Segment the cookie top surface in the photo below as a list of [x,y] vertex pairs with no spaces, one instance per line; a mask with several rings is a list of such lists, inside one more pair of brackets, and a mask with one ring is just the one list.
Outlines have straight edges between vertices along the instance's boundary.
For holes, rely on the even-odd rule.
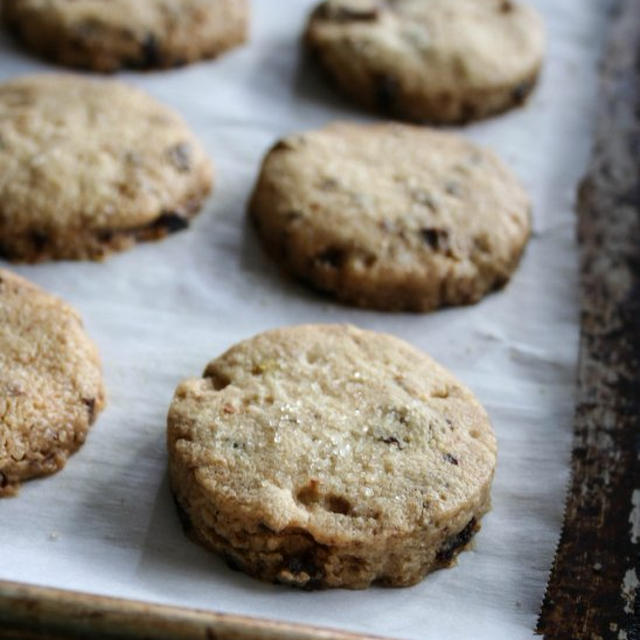
[[167,67],[213,56],[244,41],[247,35],[249,16],[248,0],[73,0],[13,0],[4,7],[6,20],[32,48],[66,64],[93,68],[102,71],[113,71],[120,67]]
[[265,332],[232,348],[207,366],[203,378],[184,381],[177,389],[168,417],[169,448],[173,463],[192,470],[195,480],[219,510],[267,527],[274,532],[305,530],[320,544],[352,543],[375,535],[380,540],[411,533],[433,521],[459,514],[492,479],[497,447],[487,415],[469,391],[432,359],[397,338],[348,326],[310,325]]
[[64,458],[81,444],[89,427],[104,404],[104,393],[97,349],[86,334],[78,314],[66,304],[13,273],[0,268],[0,495],[11,483],[61,467]]
[[[197,26],[199,21],[206,20],[217,7],[231,3],[223,0],[74,0],[15,0],[11,3],[22,9],[38,11],[46,14],[60,23],[75,25],[93,22],[104,25],[111,25],[129,29],[133,32],[156,33],[167,33],[172,29],[186,29]],[[235,4],[246,6],[245,2],[238,0]]]
[[362,125],[337,122],[324,129],[291,136],[279,142],[266,156],[250,208],[264,242],[286,269],[349,302],[378,308],[428,310],[442,305],[473,302],[493,288],[505,282],[515,268],[530,231],[529,199],[517,180],[494,154],[452,134],[407,125],[393,124]]
[[[308,43],[321,53],[321,58],[344,85],[348,82],[367,94],[372,82],[379,95],[372,97],[377,107],[413,117],[447,121],[480,117],[507,107],[525,98],[508,92],[527,93],[542,63],[545,46],[543,23],[537,12],[527,5],[507,0],[329,0],[320,5],[312,15],[307,32]],[[392,105],[396,91],[402,104]],[[461,111],[466,101],[468,113]]]
[[211,186],[211,165],[202,147],[179,115],[139,90],[122,83],[90,80],[75,76],[51,74],[23,77],[0,85],[0,173],[5,179],[0,182],[0,245],[7,237],[36,231],[45,235],[72,236],[79,233],[120,231],[139,228],[172,211],[180,212],[192,206],[192,199],[200,200]]

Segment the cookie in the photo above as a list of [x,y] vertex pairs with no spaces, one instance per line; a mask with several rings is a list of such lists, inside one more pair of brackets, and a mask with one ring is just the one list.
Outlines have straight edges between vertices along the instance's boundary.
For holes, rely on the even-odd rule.
[[306,33],[306,43],[319,62],[342,90],[364,106],[401,119],[442,123],[458,123],[485,117],[523,103],[535,84],[542,64],[545,47],[544,27],[540,16],[529,6],[508,0],[329,0],[319,5],[310,18]]
[[180,116],[139,90],[117,82],[97,81],[69,75],[34,75],[0,84],[0,254],[9,259],[32,262],[48,259],[100,259],[112,252],[128,248],[138,241],[157,239],[186,227],[212,187],[212,166],[202,147]]
[[529,199],[517,181],[494,154],[452,134],[401,124],[366,125],[335,123],[321,130],[292,136],[279,141],[266,156],[250,205],[250,212],[265,247],[286,271],[349,304],[384,310],[427,311],[441,306],[473,303],[492,290],[505,284],[517,265],[530,232]]
[[73,0],[7,0],[4,4],[4,19],[29,49],[49,59],[66,65],[108,72],[124,67],[143,68],[163,68],[180,65],[206,58],[211,58],[245,41],[247,37],[249,14],[248,0],[109,0]]
[[177,389],[168,415],[168,444],[171,485],[185,524],[197,541],[226,557],[231,564],[258,578],[309,589],[333,587],[364,588],[374,582],[394,587],[414,584],[434,569],[449,566],[479,528],[480,520],[490,507],[490,488],[496,460],[496,444],[488,416],[469,390],[426,355],[393,336],[337,325],[307,325],[266,332],[235,346],[207,366],[202,377],[184,381]]
[[0,268],[0,497],[15,494],[21,482],[27,479],[54,473],[64,466],[68,457],[83,444],[90,426],[104,406],[104,392],[97,349],[85,333],[81,319],[72,308],[20,277]]

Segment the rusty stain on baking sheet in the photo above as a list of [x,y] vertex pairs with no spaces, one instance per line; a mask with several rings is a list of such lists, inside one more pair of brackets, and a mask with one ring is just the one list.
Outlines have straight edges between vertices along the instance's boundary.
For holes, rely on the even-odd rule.
[[537,629],[549,640],[640,640],[640,237],[640,1],[620,0],[616,7],[610,43],[602,71],[601,101],[593,157],[589,173],[580,190],[578,207],[581,262],[582,331],[571,482],[566,508],[564,527]]

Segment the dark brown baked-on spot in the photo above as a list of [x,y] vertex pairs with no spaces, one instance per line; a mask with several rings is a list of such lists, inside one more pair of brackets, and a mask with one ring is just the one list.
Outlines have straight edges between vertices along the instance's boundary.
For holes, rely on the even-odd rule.
[[321,492],[319,482],[312,478],[296,492],[296,499],[308,508],[314,505],[319,505],[326,510],[338,514],[347,515],[351,513],[353,507],[350,501],[343,496],[333,493],[326,495]]
[[394,436],[387,436],[389,437],[380,438],[379,441],[389,445],[394,445],[398,447],[398,449],[402,450],[404,448],[399,439]]
[[474,103],[467,101],[463,101],[461,108],[461,113],[460,117],[462,122],[466,122],[477,118],[478,112],[478,107]]
[[433,250],[438,251],[446,252],[450,250],[449,235],[448,230],[431,227],[427,227],[420,230],[421,235],[425,243],[429,245]]
[[86,405],[88,413],[88,419],[90,424],[94,423],[95,417],[96,398],[83,398],[82,401]]
[[185,229],[189,227],[189,220],[179,212],[172,211],[168,211],[162,213],[152,224],[153,228],[165,231],[168,233],[174,233]]
[[451,454],[449,453],[445,453],[444,456],[445,460],[451,464],[452,464],[458,467],[459,463],[458,459]]
[[223,551],[222,554],[224,560],[228,567],[233,571],[240,572],[244,571],[243,565],[238,558],[237,558],[228,551]]
[[519,84],[513,89],[512,94],[512,98],[515,104],[521,104],[525,101],[527,97],[531,92],[534,85],[534,81],[528,80]]
[[384,113],[390,114],[394,112],[397,106],[398,84],[395,79],[385,74],[379,74],[374,77],[374,101],[377,108]]
[[448,566],[459,552],[468,544],[480,527],[474,516],[461,532],[447,539],[438,551],[436,555],[437,561],[443,565]]
[[230,378],[226,375],[220,372],[214,370],[205,372],[205,377],[208,377],[211,381],[213,388],[218,391],[225,389],[231,382]]
[[296,497],[301,503],[308,506],[320,500],[319,484],[318,480],[312,478],[302,487],[297,491]]
[[37,230],[30,231],[30,237],[33,248],[36,253],[42,252],[45,248],[49,239],[47,234],[45,232]]
[[285,567],[278,575],[278,581],[286,583],[290,583],[308,590],[314,590],[322,588],[325,575],[324,569],[317,559],[313,549],[310,549],[305,552],[288,557],[285,562]]
[[307,139],[302,135],[299,134],[294,136],[290,136],[286,138],[281,139],[274,143],[269,152],[280,151],[284,151],[295,150],[307,144]]
[[326,506],[330,512],[344,515],[348,515],[352,511],[352,506],[350,502],[345,498],[336,494],[330,494],[326,499]]
[[315,261],[321,264],[334,269],[338,269],[342,267],[346,261],[347,255],[346,251],[338,247],[333,247],[333,246],[325,249],[320,253],[315,256]]
[[271,148],[269,152],[288,151],[296,149],[290,142],[285,139],[278,140]]
[[160,64],[160,56],[156,36],[152,33],[148,33],[141,44],[142,66],[151,67]]

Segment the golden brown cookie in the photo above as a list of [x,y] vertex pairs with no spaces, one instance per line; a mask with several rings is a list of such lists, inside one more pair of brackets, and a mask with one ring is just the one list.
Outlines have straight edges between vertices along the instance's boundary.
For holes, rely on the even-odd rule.
[[265,248],[286,271],[349,304],[385,310],[427,311],[441,306],[473,303],[492,290],[505,284],[517,265],[530,232],[529,199],[513,175],[494,154],[455,135],[408,125],[335,123],[323,129],[289,137],[277,143],[266,157],[249,207]]
[[411,586],[434,569],[450,565],[457,553],[466,547],[490,506],[490,488],[496,460],[496,444],[488,416],[473,395],[442,367],[406,343],[388,335],[337,325],[308,325],[266,332],[235,346],[209,364],[201,378],[187,380],[178,386],[168,415],[168,445],[171,485],[189,531],[201,544],[224,555],[230,563],[259,578],[310,589],[332,587],[364,588],[375,582],[391,586]]
[[24,77],[0,84],[0,254],[12,260],[35,261],[50,259],[100,259],[111,252],[128,248],[138,241],[156,239],[188,226],[190,218],[197,212],[212,186],[211,163],[201,145],[179,115],[139,90],[118,82],[89,80],[79,76],[50,74]]
[[321,64],[342,90],[364,106],[398,118],[446,123],[462,122],[488,116],[522,103],[534,86],[542,63],[545,47],[544,28],[539,15],[531,7],[511,0],[328,0],[319,5],[310,18],[306,34],[306,42]]
[[51,0],[5,0],[4,5],[4,19],[29,49],[49,59],[67,65],[108,72],[124,67],[143,68],[161,68],[181,65],[205,58],[211,58],[246,41],[250,14],[248,0]]
[[90,426],[104,406],[104,392],[97,349],[85,333],[80,317],[72,308],[20,277],[0,268],[0,496],[13,495],[23,480],[56,472],[64,466],[68,457],[83,444]]

